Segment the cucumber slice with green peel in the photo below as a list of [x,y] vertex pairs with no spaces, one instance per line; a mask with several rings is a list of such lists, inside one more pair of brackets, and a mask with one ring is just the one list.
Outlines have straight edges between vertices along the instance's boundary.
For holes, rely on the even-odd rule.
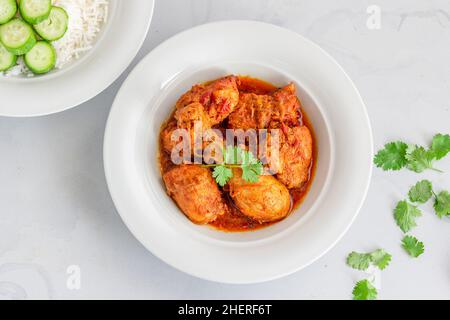
[[8,51],[0,42],[0,72],[8,70],[10,68],[15,65],[17,60],[17,56]]
[[51,0],[20,0],[19,7],[20,13],[23,19],[29,23],[33,25],[39,23],[44,20],[47,19],[50,13],[52,5],[51,4]]
[[16,14],[17,10],[17,4],[16,0],[0,0],[0,24],[3,24],[7,22],[13,18]]
[[42,74],[46,73],[50,71],[55,67],[56,59],[56,54],[55,50],[52,45],[45,41],[38,41],[34,47],[24,56],[24,61],[27,66],[33,73],[38,74]]
[[34,46],[36,42],[36,38],[33,30],[30,25],[23,21],[17,18],[16,18],[1,26],[0,27],[0,40],[6,48],[7,50],[16,55],[21,55],[27,53]]
[[59,7],[53,6],[50,13],[49,17],[45,20],[35,25],[34,24],[34,28],[39,35],[44,39],[50,41],[55,41],[63,37],[67,30],[69,17],[64,9]]

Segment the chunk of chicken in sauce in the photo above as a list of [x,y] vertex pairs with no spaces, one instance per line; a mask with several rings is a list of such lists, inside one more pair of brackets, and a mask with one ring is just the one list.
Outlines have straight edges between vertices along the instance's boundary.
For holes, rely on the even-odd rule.
[[[211,128],[210,120],[205,111],[203,106],[199,103],[193,103],[175,110],[174,119],[161,131],[161,141],[164,148],[169,154],[176,145],[182,141],[182,137],[178,135],[172,136],[177,129],[186,129],[188,133],[191,143],[191,150],[194,150],[195,138],[202,140],[202,133]],[[195,126],[196,122],[202,125],[198,130],[200,138],[195,137]],[[174,138],[178,136],[178,140]]]
[[163,175],[163,179],[165,183],[168,195],[173,198],[179,207],[188,218],[195,223],[200,224],[206,224],[212,222],[219,216],[224,214],[228,209],[226,204],[216,183],[213,178],[209,169],[194,165],[182,165],[174,167]]
[[313,142],[310,130],[305,126],[290,128],[284,127],[281,135],[279,155],[279,164],[277,176],[278,180],[290,189],[303,187],[305,183],[309,180],[310,171],[313,154]]
[[161,142],[165,151],[170,153],[177,144],[181,141],[181,137],[177,140],[172,140],[173,131],[180,128],[188,130],[191,141],[191,147],[194,148],[194,126],[197,121],[201,121],[202,125],[202,133],[213,126],[222,122],[235,108],[239,100],[239,93],[237,85],[239,79],[235,76],[228,76],[206,84],[194,85],[191,90],[184,94],[176,103],[176,110],[174,116],[174,120],[168,123],[161,133]]
[[236,205],[243,214],[261,223],[276,221],[280,220],[287,216],[290,210],[291,202],[290,194],[287,188],[275,178],[269,175],[264,175],[259,177],[259,181],[254,183],[249,182],[242,179],[242,169],[233,169],[233,176],[228,184],[230,195]]
[[228,119],[228,127],[235,129],[241,129],[245,130],[252,129],[275,128],[280,127],[282,124],[290,126],[295,126],[300,124],[300,103],[296,95],[296,90],[294,84],[290,84],[276,91],[271,95],[260,95],[252,93],[244,93],[240,95],[240,99],[235,111],[231,113]]
[[203,106],[206,113],[210,120],[211,125],[219,124],[233,112],[239,101],[239,95],[238,86],[239,78],[235,76],[228,76],[206,84],[201,84],[193,86],[191,90],[184,94],[178,101],[175,108],[179,109],[193,103],[199,103]]

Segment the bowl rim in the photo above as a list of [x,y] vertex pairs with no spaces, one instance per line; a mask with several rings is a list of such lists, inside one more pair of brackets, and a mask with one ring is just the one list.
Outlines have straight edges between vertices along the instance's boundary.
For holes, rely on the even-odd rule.
[[[6,77],[0,76],[0,90],[6,94],[5,98],[14,102],[14,107],[0,108],[0,116],[9,117],[38,117],[58,113],[76,107],[93,98],[110,86],[127,68],[139,52],[148,34],[154,12],[155,0],[146,0],[145,5],[149,10],[140,10],[141,14],[137,31],[125,50],[120,55],[121,59],[110,58],[109,62],[117,64],[111,68],[95,81],[91,81],[100,67],[91,68],[87,66],[92,66],[94,61],[105,63],[107,59],[101,58],[100,45],[106,45],[106,38],[111,37],[110,30],[114,25],[113,21],[122,10],[123,4],[120,0],[109,0],[114,7],[96,40],[93,48],[61,69],[45,75],[28,78],[24,77]],[[127,4],[128,10],[138,12],[142,5],[141,0],[128,0]],[[82,81],[77,94],[73,93],[72,86],[77,82]],[[58,85],[58,90],[51,90],[54,85]],[[30,96],[37,97],[30,100]],[[89,79],[90,85],[86,85]]]
[[113,200],[118,212],[125,224],[137,239],[150,251],[159,258],[176,269],[196,277],[212,281],[232,284],[257,283],[276,279],[285,276],[308,266],[328,252],[344,235],[348,230],[357,216],[365,200],[369,187],[372,174],[373,164],[371,160],[366,163],[364,184],[358,197],[358,201],[354,205],[353,213],[345,225],[340,227],[339,234],[335,236],[334,240],[327,242],[327,246],[322,249],[320,253],[313,256],[307,262],[300,265],[292,266],[286,270],[277,272],[270,275],[265,275],[248,279],[230,276],[225,278],[221,278],[210,274],[202,274],[201,271],[186,268],[168,259],[151,248],[140,233],[131,225],[126,212],[122,212],[119,202],[114,190],[112,173],[109,161],[109,157],[111,153],[111,147],[110,140],[113,133],[113,117],[115,110],[119,108],[119,101],[125,88],[129,88],[129,84],[145,63],[165,47],[170,42],[176,42],[179,38],[184,36],[189,33],[193,33],[210,28],[225,27],[235,24],[244,24],[249,27],[273,28],[288,35],[299,39],[320,52],[324,58],[328,60],[339,71],[346,81],[351,87],[354,97],[362,108],[363,120],[367,130],[368,146],[368,159],[372,159],[374,150],[372,129],[368,113],[361,96],[355,85],[347,74],[343,69],[329,54],[314,43],[293,31],[269,24],[261,22],[242,20],[230,20],[204,24],[184,31],[166,40],[145,57],[135,68],[124,82],[112,106],[105,131],[104,146],[104,167],[107,184]]

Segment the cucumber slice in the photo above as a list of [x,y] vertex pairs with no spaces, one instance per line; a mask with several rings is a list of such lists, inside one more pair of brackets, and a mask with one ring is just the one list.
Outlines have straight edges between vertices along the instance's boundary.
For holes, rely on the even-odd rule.
[[36,42],[36,38],[33,30],[28,24],[21,20],[16,18],[1,26],[0,27],[0,40],[6,48],[12,53],[16,55],[21,55],[27,53],[34,46]]
[[59,39],[63,37],[67,30],[68,26],[68,21],[69,17],[64,9],[59,7],[53,6],[50,13],[49,17],[43,21],[38,24],[34,25],[34,28],[39,35],[44,39],[50,41],[54,41]]
[[55,50],[52,45],[45,41],[38,41],[34,47],[25,55],[24,60],[27,66],[33,73],[38,74],[43,74],[48,72],[55,67],[56,59],[56,54]]
[[1,71],[5,71],[7,70],[16,64],[17,58],[17,56],[11,53],[0,43],[0,73]]
[[0,0],[0,24],[3,24],[7,22],[12,19],[15,15],[17,11],[17,5],[16,0]]
[[19,6],[20,11],[22,18],[26,21],[31,24],[36,24],[48,18],[51,10],[51,0],[21,0]]

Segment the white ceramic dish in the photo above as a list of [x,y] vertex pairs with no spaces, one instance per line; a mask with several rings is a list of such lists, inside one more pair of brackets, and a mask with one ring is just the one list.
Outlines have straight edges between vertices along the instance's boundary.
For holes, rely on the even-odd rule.
[[[366,194],[371,175],[373,148],[370,124],[366,110],[358,91],[340,66],[319,47],[295,33],[272,25],[249,21],[229,21],[203,25],[181,33],[166,41],[148,55],[129,76],[117,96],[111,111],[105,134],[104,157],[106,177],[113,200],[123,220],[138,240],[157,256],[174,267],[197,277],[225,283],[254,283],[277,278],[301,269],[316,260],[328,250],[342,237],[358,213]],[[283,221],[265,229],[246,233],[225,233],[203,226],[194,225],[185,217],[166,194],[159,172],[157,157],[159,130],[162,122],[167,118],[179,96],[194,84],[232,73],[252,76],[272,82],[280,86],[292,80],[296,83],[303,106],[315,129],[319,152],[316,176],[311,189],[301,207]]]
[[[110,0],[108,20],[97,40],[94,48],[77,60],[60,70],[56,70],[46,75],[29,78],[21,77],[0,77],[0,95],[2,99],[0,106],[0,115],[22,117],[45,115],[62,111],[78,105],[98,94],[115,81],[131,62],[137,53],[146,37],[152,17],[154,5],[154,0],[129,0],[125,1],[117,0]],[[124,23],[124,21],[132,21],[132,23]]]

